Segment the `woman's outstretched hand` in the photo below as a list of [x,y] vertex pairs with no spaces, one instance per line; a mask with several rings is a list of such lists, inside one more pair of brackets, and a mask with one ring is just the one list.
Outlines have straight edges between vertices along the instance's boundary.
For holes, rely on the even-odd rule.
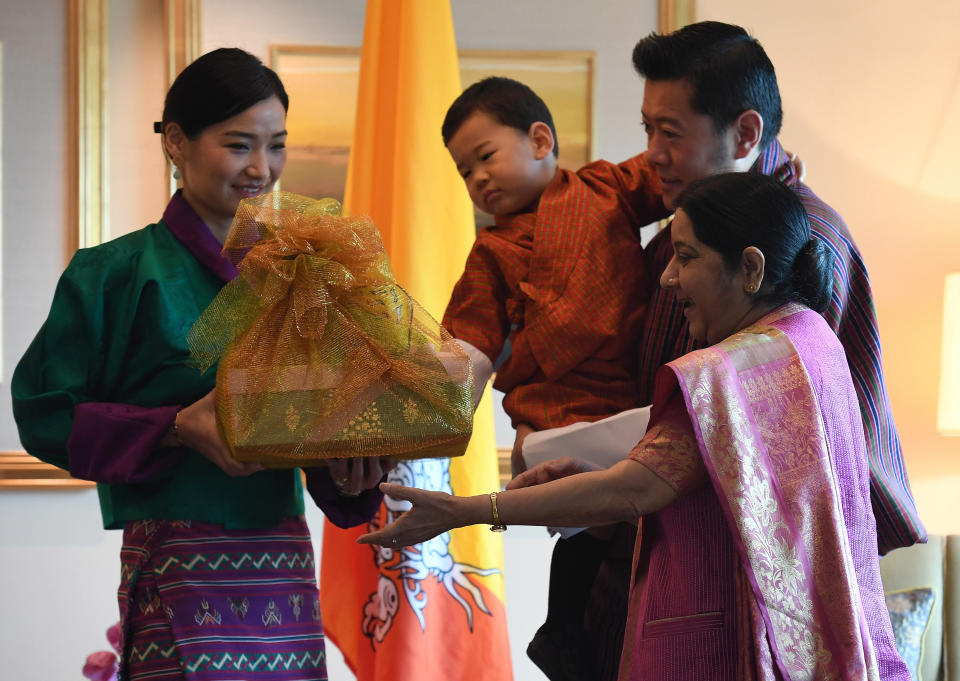
[[176,419],[180,442],[185,446],[195,450],[207,458],[230,476],[237,477],[247,476],[264,469],[261,464],[240,462],[233,457],[217,426],[215,411],[215,390],[211,390],[208,394],[179,412]]
[[602,467],[590,463],[583,460],[569,457],[544,461],[533,468],[527,470],[513,478],[507,485],[506,489],[511,490],[543,484],[561,478],[576,474],[598,470],[602,470]]
[[387,547],[407,546],[428,540],[442,533],[460,525],[456,516],[457,505],[462,499],[443,492],[427,491],[390,483],[383,483],[379,486],[382,492],[396,500],[405,500],[411,502],[412,508],[391,524],[376,532],[361,535],[357,540],[360,544],[375,544]]

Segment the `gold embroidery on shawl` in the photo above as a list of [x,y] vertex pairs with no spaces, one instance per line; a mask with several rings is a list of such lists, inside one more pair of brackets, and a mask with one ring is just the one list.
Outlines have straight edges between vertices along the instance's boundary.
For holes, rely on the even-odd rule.
[[760,376],[748,378],[743,384],[744,391],[748,399],[752,403],[794,390],[806,382],[806,375],[802,366],[791,365]]
[[[727,382],[716,384],[712,379],[725,370],[720,352],[708,349],[698,363],[698,381],[691,386],[691,397],[704,440],[713,452],[717,471],[731,503],[739,507],[736,518],[758,586],[764,598],[780,653],[789,670],[805,678],[812,678],[813,671],[821,666],[819,678],[826,680],[837,678],[836,674],[822,669],[829,661],[829,652],[823,648],[821,634],[814,632],[816,624],[812,617],[812,603],[805,587],[806,573],[784,534],[787,530],[769,481],[756,463],[760,458],[759,444],[754,439],[746,413],[740,408],[739,401]],[[727,406],[726,410],[716,408],[717,403]]]
[[[805,566],[799,551],[804,550],[809,560],[821,555],[812,511],[794,519],[800,530],[802,547],[795,544],[786,521],[793,509],[781,508],[773,489],[774,483],[762,462],[767,454],[783,482],[812,465],[827,469],[813,478],[834,475],[829,461],[821,458],[817,440],[825,433],[804,368],[789,339],[773,327],[747,329],[716,347],[693,353],[675,362],[689,393],[689,401],[721,489],[734,514],[745,550],[773,629],[772,638],[791,679],[879,678],[871,641],[861,641],[856,617],[851,622],[849,613],[859,611],[859,598],[853,568],[849,563],[816,575]],[[848,668],[840,670],[845,660],[835,660],[825,644],[819,620],[814,617],[813,593],[833,593],[821,587],[825,581],[842,579],[853,582],[853,602],[825,603],[826,617],[847,608],[846,618],[839,618],[848,628],[834,632],[841,648],[854,649],[859,645],[867,657],[847,660]],[[724,350],[748,365],[744,374],[723,380],[729,372],[724,360]],[[739,384],[750,402],[762,438],[759,442],[734,386]],[[764,376],[747,375],[750,368],[783,358],[787,362],[773,371],[764,366]],[[796,506],[822,504],[826,494],[800,500]],[[832,538],[846,544],[846,536]],[[739,363],[733,370],[745,371]],[[783,355],[784,345],[792,351]]]

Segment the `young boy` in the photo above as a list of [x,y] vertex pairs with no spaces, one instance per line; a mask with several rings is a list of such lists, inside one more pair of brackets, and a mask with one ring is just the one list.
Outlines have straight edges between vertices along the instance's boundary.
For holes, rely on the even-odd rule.
[[[472,85],[457,98],[448,111],[442,129],[443,138],[476,206],[495,216],[495,225],[480,231],[442,320],[445,327],[468,347],[478,368],[478,384],[483,386],[508,337],[512,352],[498,369],[494,386],[505,393],[504,407],[521,439],[528,431],[564,426],[577,421],[594,421],[637,406],[635,367],[636,348],[651,288],[638,229],[666,215],[654,173],[639,156],[617,165],[597,160],[576,172],[558,168],[556,134],[551,114],[541,99],[527,86],[507,78],[491,77]],[[523,470],[523,462],[514,453],[514,474]]]
[[[595,421],[637,406],[636,356],[651,284],[642,249],[638,229],[668,214],[660,198],[658,181],[645,160],[637,156],[619,165],[597,160],[576,172],[558,168],[555,126],[547,106],[529,87],[507,78],[493,77],[470,86],[451,104],[442,127],[442,136],[477,208],[494,215],[495,225],[480,230],[444,316],[443,325],[460,341],[474,362],[478,397],[506,341],[510,341],[510,354],[498,369],[494,386],[505,393],[503,405],[518,433],[511,461],[514,476],[524,470],[521,441],[531,431],[564,426],[577,421]],[[583,534],[557,542],[553,558],[548,617],[527,653],[553,678],[546,665],[564,667],[571,676],[590,671],[595,661],[575,653],[587,599],[602,556],[597,540]],[[546,635],[558,640],[538,644]]]

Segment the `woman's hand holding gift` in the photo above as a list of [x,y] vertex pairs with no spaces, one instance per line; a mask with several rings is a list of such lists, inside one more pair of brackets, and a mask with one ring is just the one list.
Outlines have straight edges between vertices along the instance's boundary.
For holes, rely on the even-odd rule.
[[385,475],[396,466],[396,460],[390,457],[355,457],[351,458],[329,458],[329,473],[339,494],[346,496],[357,496],[366,490],[376,487],[382,480]]
[[248,476],[264,469],[261,464],[239,462],[232,455],[217,425],[215,409],[215,389],[202,398],[178,412],[174,424],[173,433],[177,446],[188,447],[200,453],[220,468],[228,475],[236,477]]

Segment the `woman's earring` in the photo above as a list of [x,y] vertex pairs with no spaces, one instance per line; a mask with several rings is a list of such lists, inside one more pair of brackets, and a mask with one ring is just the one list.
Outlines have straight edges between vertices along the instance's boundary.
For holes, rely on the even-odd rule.
[[172,175],[175,181],[176,180],[180,180],[182,176],[181,173],[180,169],[178,166],[174,166],[173,172]]
[[747,293],[752,295],[756,293],[758,289],[757,284],[753,282],[745,284],[745,289]]
[[176,180],[180,180],[182,176],[181,170],[180,168],[184,161],[181,156],[177,156],[173,158],[172,157],[171,161],[173,165],[173,178]]

